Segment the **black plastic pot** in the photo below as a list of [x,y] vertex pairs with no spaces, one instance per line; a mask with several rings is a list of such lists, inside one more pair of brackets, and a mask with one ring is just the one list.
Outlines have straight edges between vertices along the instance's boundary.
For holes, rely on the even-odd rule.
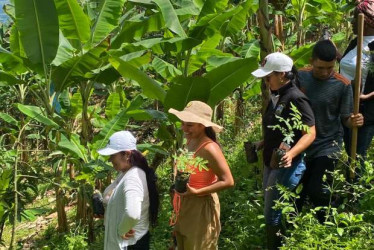
[[175,190],[179,193],[183,193],[187,191],[187,183],[189,182],[190,174],[191,173],[182,172],[178,171],[175,180]]
[[282,158],[284,156],[286,152],[286,150],[277,148],[278,149],[274,149],[272,155],[270,165],[271,168],[276,169],[280,167],[279,165]]
[[245,141],[247,142],[244,142],[244,147],[246,155],[247,162],[250,163],[254,163],[258,161],[258,155],[257,157],[256,147],[254,143],[249,141]]

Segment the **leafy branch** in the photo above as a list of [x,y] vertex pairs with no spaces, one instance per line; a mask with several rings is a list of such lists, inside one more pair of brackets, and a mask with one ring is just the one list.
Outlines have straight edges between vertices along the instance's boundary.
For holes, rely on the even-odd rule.
[[207,165],[208,161],[198,156],[194,157],[194,153],[190,152],[186,149],[179,149],[177,155],[176,153],[173,157],[176,163],[176,167],[178,171],[193,174],[197,173],[194,171],[197,169],[200,171],[204,170],[208,170],[208,169]]
[[304,131],[308,132],[309,134],[309,127],[303,123],[301,119],[302,115],[295,105],[292,102],[290,103],[291,107],[291,111],[290,116],[292,117],[286,119],[280,116],[276,115],[276,117],[280,122],[284,124],[284,126],[281,126],[281,124],[274,125],[272,126],[267,126],[273,130],[279,129],[283,136],[284,136],[283,141],[289,145],[294,142],[295,130]]

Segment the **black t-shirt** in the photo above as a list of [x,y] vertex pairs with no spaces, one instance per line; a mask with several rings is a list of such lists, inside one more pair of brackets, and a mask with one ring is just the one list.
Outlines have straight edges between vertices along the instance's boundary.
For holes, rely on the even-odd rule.
[[[309,127],[315,125],[315,121],[313,112],[310,103],[308,99],[293,83],[290,83],[284,86],[283,86],[277,91],[279,95],[279,99],[274,108],[271,100],[268,105],[265,113],[263,117],[264,141],[263,159],[266,166],[269,166],[273,149],[278,148],[285,137],[279,129],[274,129],[268,127],[273,126],[278,124],[282,127],[286,127],[284,123],[279,121],[276,115],[282,117],[282,118],[291,120],[291,103],[296,106],[298,110],[301,114],[301,121]],[[294,129],[294,133],[293,142],[290,146],[294,146],[301,137],[303,133],[299,130]],[[296,160],[301,156],[297,156],[294,160]]]

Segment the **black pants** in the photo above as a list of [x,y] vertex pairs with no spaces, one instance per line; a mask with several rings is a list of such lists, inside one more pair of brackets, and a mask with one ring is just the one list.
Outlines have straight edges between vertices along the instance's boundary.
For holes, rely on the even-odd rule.
[[150,248],[150,234],[148,231],[142,238],[137,241],[135,245],[128,246],[125,250],[149,250]]
[[[332,182],[332,178],[331,174],[326,173],[327,170],[333,172],[338,160],[336,159],[330,158],[327,156],[322,156],[310,160],[306,160],[306,170],[300,182],[303,184],[303,188],[299,198],[296,202],[297,208],[300,213],[305,200],[307,196],[314,206],[328,206],[331,198],[331,195],[329,191],[326,186],[330,185]],[[320,222],[324,221],[325,212],[317,213],[317,216]],[[327,178],[326,182],[323,182],[323,175],[326,174]]]

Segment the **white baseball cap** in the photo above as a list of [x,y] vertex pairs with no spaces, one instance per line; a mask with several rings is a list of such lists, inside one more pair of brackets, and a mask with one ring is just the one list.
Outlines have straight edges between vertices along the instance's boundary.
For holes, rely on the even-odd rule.
[[127,131],[118,131],[120,132],[116,132],[109,138],[109,142],[106,147],[98,150],[99,155],[112,155],[122,151],[127,151],[136,150],[136,139],[132,134],[131,132]]
[[293,62],[291,58],[284,54],[279,52],[275,52],[270,54],[265,57],[263,65],[258,69],[252,72],[252,75],[256,77],[261,78],[266,76],[275,71],[278,72],[288,72],[292,70]]

